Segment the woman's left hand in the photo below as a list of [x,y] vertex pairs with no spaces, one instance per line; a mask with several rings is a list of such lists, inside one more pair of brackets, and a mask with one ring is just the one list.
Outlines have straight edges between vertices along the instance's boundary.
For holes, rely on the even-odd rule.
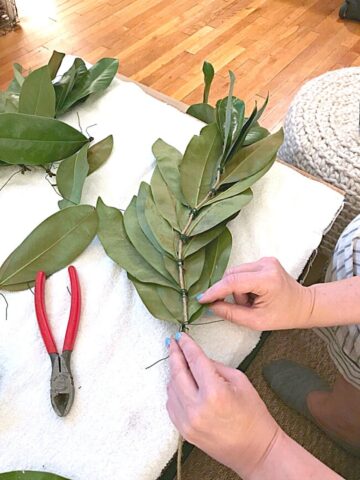
[[168,396],[167,409],[171,419],[183,437],[215,459],[231,468],[244,478],[248,478],[258,468],[277,435],[281,430],[268,411],[264,403],[246,376],[241,372],[210,360],[196,343],[187,335],[183,333],[178,341],[171,340],[169,351],[171,376],[168,386]]

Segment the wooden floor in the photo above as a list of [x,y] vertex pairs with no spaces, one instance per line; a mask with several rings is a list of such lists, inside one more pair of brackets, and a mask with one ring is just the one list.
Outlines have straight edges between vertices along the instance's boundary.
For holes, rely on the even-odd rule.
[[0,38],[0,88],[4,87],[10,79],[12,63],[19,62],[26,68],[33,68],[45,63],[54,49],[81,56],[92,62],[103,56],[114,56],[121,60],[121,73],[185,102],[200,101],[202,93],[202,64],[205,59],[213,63],[218,73],[212,94],[213,100],[226,95],[228,84],[228,70],[232,69],[237,75],[236,94],[252,104],[258,96],[264,97],[269,90],[271,100],[263,121],[268,128],[274,128],[280,124],[296,91],[306,80],[329,70],[349,66],[360,66],[360,23],[342,21],[338,19],[338,10],[342,0],[91,0],[17,0],[21,21],[21,28]]

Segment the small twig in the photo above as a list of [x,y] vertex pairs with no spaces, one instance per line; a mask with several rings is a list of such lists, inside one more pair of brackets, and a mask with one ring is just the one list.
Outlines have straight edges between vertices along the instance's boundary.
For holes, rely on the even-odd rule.
[[4,300],[6,304],[5,315],[5,320],[9,319],[8,318],[8,311],[9,305],[7,300],[4,294],[2,293],[0,293],[0,294]]
[[152,364],[144,368],[147,370],[151,368],[161,362],[168,359],[169,357],[170,356],[165,356],[167,357],[162,358],[159,360],[158,360]]
[[177,459],[177,480],[181,480],[182,476],[182,464],[183,446],[184,440],[182,436],[180,434],[178,442]]
[[7,179],[5,183],[1,186],[0,191],[1,192],[12,179],[13,178],[20,173],[24,172],[23,171],[22,167],[21,169],[15,172]]

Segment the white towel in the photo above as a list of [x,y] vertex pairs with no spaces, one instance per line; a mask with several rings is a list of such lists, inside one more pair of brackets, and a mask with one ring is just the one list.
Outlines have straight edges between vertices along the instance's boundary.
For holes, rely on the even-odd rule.
[[[34,309],[34,298],[30,291],[8,294],[9,314],[5,321],[5,308],[0,297],[0,472],[15,470],[36,470],[52,472],[73,480],[155,480],[176,450],[177,434],[168,417],[165,406],[168,371],[167,361],[148,370],[144,368],[165,355],[164,338],[175,333],[175,326],[153,318],[142,304],[124,272],[107,257],[96,238],[89,247],[74,263],[78,269],[83,297],[83,307],[79,333],[72,360],[76,392],[75,402],[67,418],[58,418],[51,407],[49,396],[50,362],[38,330]],[[148,180],[153,167],[152,144],[159,137],[183,151],[192,135],[199,132],[202,123],[153,98],[131,83],[116,80],[104,95],[89,100],[78,108],[82,129],[94,124],[89,133],[98,141],[112,132],[115,140],[114,152],[107,164],[87,180],[82,202],[95,204],[98,194],[110,205],[125,208],[143,178]],[[254,186],[254,199],[232,223],[233,243],[231,265],[253,260],[265,255],[275,255],[294,277],[298,276],[342,204],[343,198],[339,193],[292,170],[278,162],[265,177]],[[56,211],[59,198],[45,180],[43,171],[36,169],[28,174],[16,176],[0,194],[0,263],[36,225]],[[260,334],[223,322],[205,326],[193,327],[191,333],[210,356],[235,367],[255,347]],[[66,269],[52,276],[47,282],[47,307],[56,341],[61,348],[68,317],[70,298],[66,288],[69,283]],[[5,181],[13,168],[0,170],[0,185]],[[77,125],[76,113],[72,112],[64,119],[73,125]]]

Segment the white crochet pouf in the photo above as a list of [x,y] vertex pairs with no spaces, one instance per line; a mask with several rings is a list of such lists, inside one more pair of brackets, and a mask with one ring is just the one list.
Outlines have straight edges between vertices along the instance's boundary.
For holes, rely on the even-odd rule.
[[284,126],[285,136],[284,143],[279,151],[279,158],[298,167],[303,170],[340,188],[346,193],[345,205],[332,228],[325,237],[322,244],[322,250],[329,254],[333,249],[340,234],[345,227],[360,211],[360,130],[359,123],[360,101],[360,66],[332,71],[313,79],[305,84],[296,95],[292,102],[286,117]]

